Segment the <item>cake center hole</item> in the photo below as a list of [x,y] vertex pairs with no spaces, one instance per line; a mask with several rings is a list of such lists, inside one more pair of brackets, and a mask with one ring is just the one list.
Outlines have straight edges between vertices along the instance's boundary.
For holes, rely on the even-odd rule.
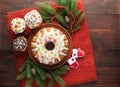
[[53,50],[55,48],[55,44],[51,41],[45,43],[45,48],[48,50]]

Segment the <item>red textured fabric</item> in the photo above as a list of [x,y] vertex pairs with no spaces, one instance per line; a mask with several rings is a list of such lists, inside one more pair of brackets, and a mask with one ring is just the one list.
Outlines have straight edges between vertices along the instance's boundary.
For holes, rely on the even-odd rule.
[[[80,59],[79,58],[77,59],[80,65],[78,69],[71,69],[68,73],[63,76],[63,78],[66,84],[66,86],[69,86],[77,84],[84,83],[97,80],[96,71],[94,60],[93,52],[91,43],[89,34],[87,25],[86,18],[85,19],[82,25],[82,29],[75,33],[73,37],[73,42],[74,48],[80,48],[85,51],[85,55],[84,58]],[[26,9],[20,10],[13,12],[9,12],[6,17],[7,21],[8,30],[11,38],[11,43],[12,41],[15,37],[17,37],[11,29],[10,27],[11,23],[10,25],[12,19],[16,17],[18,17],[23,18],[25,14],[33,9],[36,9],[34,8],[30,8]],[[24,61],[26,57],[27,52],[18,52],[14,51],[14,58],[15,60],[18,73],[19,73],[19,69],[21,65]],[[82,9],[83,12],[84,10],[81,0],[78,0],[77,8],[80,9]],[[27,38],[31,31],[29,28],[22,34]],[[25,83],[26,81],[24,78],[21,82],[20,80],[20,87],[25,87]],[[35,83],[34,85],[33,83],[33,87],[36,87]],[[59,87],[59,86],[55,84],[55,87]]]

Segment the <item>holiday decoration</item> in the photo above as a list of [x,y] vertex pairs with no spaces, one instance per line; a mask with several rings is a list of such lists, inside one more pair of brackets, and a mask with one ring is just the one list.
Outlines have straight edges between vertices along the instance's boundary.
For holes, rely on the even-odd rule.
[[19,18],[14,18],[11,22],[11,28],[14,32],[16,34],[24,32],[25,28],[26,28],[26,24],[24,20],[25,19]]
[[69,64],[71,68],[77,69],[79,66],[79,64],[76,59],[80,57],[80,58],[84,57],[84,53],[85,55],[84,51],[79,48],[77,49],[73,49],[72,53],[72,57],[69,59],[68,60],[68,64]]
[[85,53],[84,51],[79,48],[77,49],[73,49],[72,57],[73,56],[76,58],[80,57],[84,57]]
[[77,61],[75,57],[71,57],[68,61],[68,65],[69,64],[71,68],[76,69],[79,67],[79,63]]
[[17,77],[17,80],[21,80],[26,77],[27,77],[26,86],[27,87],[32,87],[33,80],[34,81],[35,81],[38,87],[43,87],[45,86],[45,82],[47,78],[49,80],[48,85],[50,87],[52,87],[53,86],[55,81],[62,87],[66,86],[65,85],[64,81],[63,80],[60,76],[61,75],[62,75],[66,74],[69,69],[70,69],[69,66],[65,65],[62,66],[56,69],[52,70],[42,68],[38,66],[31,61],[29,57],[27,57],[27,59],[22,65],[20,68],[20,73]]
[[44,21],[47,23],[51,23],[51,22],[55,24],[63,26],[66,30],[67,28],[67,30],[71,35],[75,34],[73,33],[77,31],[82,27],[80,26],[84,19],[84,15],[85,17],[84,13],[82,13],[80,9],[79,11],[76,7],[76,2],[77,4],[76,0],[66,1],[68,0],[56,0],[57,2],[56,9],[54,9],[49,5],[51,4],[45,3],[46,4],[37,3],[37,5],[41,13],[43,20]]
[[32,29],[39,27],[40,27],[41,23],[42,23],[42,19],[40,14],[37,10],[33,10],[29,12],[24,16],[24,18],[28,27],[30,27]]
[[17,51],[25,51],[27,47],[27,41],[25,37],[21,36],[20,36],[16,38],[15,38],[13,42],[13,48]]

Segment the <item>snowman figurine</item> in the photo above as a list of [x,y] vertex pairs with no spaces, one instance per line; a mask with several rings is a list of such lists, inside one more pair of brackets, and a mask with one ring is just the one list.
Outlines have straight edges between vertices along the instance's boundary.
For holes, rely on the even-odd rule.
[[85,57],[83,56],[85,55],[84,51],[79,48],[77,49],[73,49],[72,56],[68,61],[68,65],[69,64],[71,68],[77,69],[79,66],[79,64],[76,59],[79,58]]

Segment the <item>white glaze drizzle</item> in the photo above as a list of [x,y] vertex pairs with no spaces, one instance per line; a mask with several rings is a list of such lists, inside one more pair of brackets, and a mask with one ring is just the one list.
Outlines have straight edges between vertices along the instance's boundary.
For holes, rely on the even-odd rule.
[[[52,29],[51,27],[50,31],[46,31],[48,30],[45,28],[43,29],[44,33],[43,35],[39,30],[38,33],[38,37],[34,36],[33,39],[37,39],[37,41],[35,42],[31,42],[31,44],[35,46],[35,48],[31,50],[38,53],[36,54],[39,55],[34,57],[37,58],[38,58],[39,62],[42,63],[48,64],[48,63],[52,62],[53,64],[55,63],[55,59],[58,59],[58,61],[61,61],[60,56],[61,55],[65,56],[67,55],[63,52],[61,51],[65,49],[66,50],[68,50],[67,46],[66,48],[64,43],[68,42],[68,40],[64,40],[65,36],[65,35],[62,34],[61,36],[60,31],[58,28],[55,32],[53,27]],[[51,41],[55,44],[55,48],[52,50],[47,50],[45,47],[45,43],[49,41]]]

